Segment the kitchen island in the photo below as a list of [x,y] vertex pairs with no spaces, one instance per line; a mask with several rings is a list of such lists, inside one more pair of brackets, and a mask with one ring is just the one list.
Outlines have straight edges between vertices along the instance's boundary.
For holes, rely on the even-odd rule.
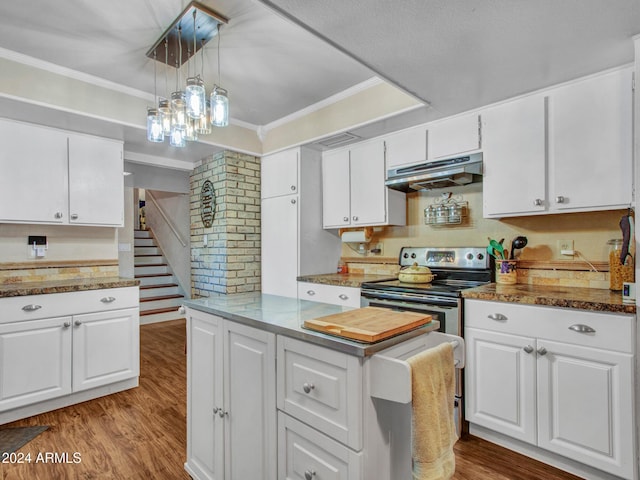
[[[309,330],[299,326],[306,320],[351,310],[345,307],[257,293],[215,296],[185,302],[187,322],[187,472],[196,479],[238,478],[332,478],[346,480],[373,478],[387,480],[411,477],[410,425],[411,421],[411,380],[406,359],[425,349],[455,338],[435,331],[439,322],[372,344],[356,342]],[[463,365],[464,342],[460,338],[455,357]]]

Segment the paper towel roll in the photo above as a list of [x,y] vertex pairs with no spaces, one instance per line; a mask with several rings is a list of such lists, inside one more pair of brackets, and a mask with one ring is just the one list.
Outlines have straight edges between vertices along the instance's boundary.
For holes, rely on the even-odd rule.
[[342,242],[364,243],[368,243],[370,241],[370,237],[368,239],[364,230],[360,231],[349,231],[343,232],[341,236]]

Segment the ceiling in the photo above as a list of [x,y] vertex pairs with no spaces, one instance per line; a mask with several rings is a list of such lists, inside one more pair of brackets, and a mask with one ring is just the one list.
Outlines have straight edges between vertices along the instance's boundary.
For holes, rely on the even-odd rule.
[[[220,32],[221,81],[217,75],[217,40],[205,46],[204,77],[209,90],[215,81],[229,90],[232,120],[263,127],[375,76],[385,79],[429,105],[430,116],[443,117],[633,61],[633,35],[640,33],[640,1],[634,0],[400,0],[202,0],[208,6],[230,19]],[[175,70],[170,67],[165,88],[165,67],[144,55],[187,4],[187,0],[112,0],[108,2],[31,0],[0,2],[0,47],[149,93],[153,93],[154,62],[158,68],[158,93],[175,90]],[[143,132],[127,132],[131,145],[144,145]],[[197,55],[197,70],[201,69],[201,57]]]

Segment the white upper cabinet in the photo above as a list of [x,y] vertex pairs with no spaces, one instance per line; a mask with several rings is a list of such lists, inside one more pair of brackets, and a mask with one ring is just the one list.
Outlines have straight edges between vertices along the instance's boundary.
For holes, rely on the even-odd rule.
[[482,114],[483,136],[483,208],[485,217],[521,215],[543,212],[545,208],[546,189],[545,108],[546,98],[540,95],[528,97],[500,105],[489,109]]
[[557,210],[596,210],[628,207],[631,203],[632,177],[632,69],[625,69],[611,72],[562,87],[553,91],[550,97],[549,112],[549,166],[550,208]]
[[384,138],[386,150],[386,168],[390,169],[427,160],[427,130],[425,125],[390,134]]
[[299,148],[294,148],[263,157],[261,163],[261,198],[267,198],[298,193],[298,170]]
[[357,227],[379,225],[404,225],[406,221],[406,198],[404,193],[388,189],[385,185],[385,164],[384,143],[381,137],[353,145],[349,148],[323,153],[322,175],[323,179],[323,228]]
[[3,172],[0,181],[0,222],[17,223],[67,224],[105,226],[122,226],[124,218],[124,208],[123,151],[122,142],[23,123],[0,119],[0,168]]
[[481,149],[481,138],[480,131],[481,127],[479,114],[475,113],[455,117],[436,122],[428,125],[428,141],[429,159],[434,160],[474,151]]
[[68,221],[66,214],[68,210],[67,135],[61,131],[18,122],[0,119],[0,194],[0,221],[22,223],[62,223]]
[[123,224],[124,219],[123,147],[121,142],[92,136],[69,134],[69,223],[74,224],[103,226],[118,226]]

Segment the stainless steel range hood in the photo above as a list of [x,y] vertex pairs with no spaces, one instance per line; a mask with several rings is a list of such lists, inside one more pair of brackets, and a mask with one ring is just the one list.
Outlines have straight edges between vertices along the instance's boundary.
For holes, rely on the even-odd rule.
[[394,168],[387,171],[387,179],[385,183],[388,187],[405,192],[453,187],[481,181],[482,171],[482,153],[475,153],[456,157]]

